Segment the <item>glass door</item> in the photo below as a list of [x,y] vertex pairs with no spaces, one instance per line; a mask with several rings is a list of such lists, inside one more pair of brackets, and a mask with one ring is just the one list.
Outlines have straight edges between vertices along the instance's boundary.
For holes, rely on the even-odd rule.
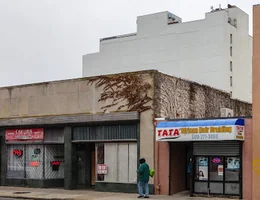
[[234,156],[227,157],[225,156],[195,156],[194,181],[194,193],[209,194],[221,195],[234,196],[240,196],[240,187],[241,181],[240,170],[240,157]]
[[223,188],[224,172],[224,157],[221,157],[215,156],[213,157],[209,157],[210,161],[209,168],[209,185],[210,191],[209,189],[210,194],[220,194],[220,195],[224,193]]
[[197,193],[208,193],[208,164],[208,157],[201,156],[199,157],[195,157],[195,166],[194,171],[195,169],[194,178],[194,192]]

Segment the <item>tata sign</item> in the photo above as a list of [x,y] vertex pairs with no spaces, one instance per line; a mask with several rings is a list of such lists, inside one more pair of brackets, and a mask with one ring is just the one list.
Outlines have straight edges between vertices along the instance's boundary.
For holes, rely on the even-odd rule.
[[245,137],[244,132],[244,119],[217,119],[215,120],[205,120],[183,121],[175,121],[159,122],[156,128],[156,140],[159,141],[209,141],[232,140],[237,140],[244,141]]

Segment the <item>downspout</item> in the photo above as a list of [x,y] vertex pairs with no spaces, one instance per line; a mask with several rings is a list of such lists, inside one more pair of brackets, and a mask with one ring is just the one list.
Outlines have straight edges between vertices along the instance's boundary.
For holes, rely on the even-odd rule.
[[155,135],[154,139],[155,145],[154,152],[155,150],[154,154],[156,158],[155,164],[156,172],[155,171],[156,180],[155,185],[156,183],[155,188],[155,194],[160,194],[159,178],[159,145],[157,141],[156,140],[156,127],[157,123],[156,121],[154,122],[155,128],[155,132],[154,130]]
[[172,186],[171,181],[171,173],[172,175],[171,170],[171,164],[172,166],[171,157],[171,153],[172,155],[171,151],[172,153],[171,148],[171,144],[172,143],[168,142],[169,148],[169,185],[168,194],[170,197],[171,193],[171,184]]
[[157,178],[157,183],[156,190],[158,193],[156,194],[160,194],[160,187],[159,172],[159,146],[158,142],[156,142],[157,148],[157,164],[156,169],[157,167],[157,174],[156,172]]

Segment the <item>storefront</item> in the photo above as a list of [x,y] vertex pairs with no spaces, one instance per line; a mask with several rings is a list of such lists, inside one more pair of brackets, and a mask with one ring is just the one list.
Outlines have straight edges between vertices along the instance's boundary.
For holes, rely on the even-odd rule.
[[[169,147],[169,172],[170,176],[169,185],[169,194],[182,191],[190,187],[190,195],[203,195],[238,196],[242,197],[242,160],[243,156],[242,153],[243,141],[245,140],[244,119],[239,119],[223,119],[201,120],[173,121],[163,121],[158,123],[156,127],[156,141],[162,143],[167,142]],[[189,177],[188,181],[189,187],[184,182],[178,181],[178,189],[176,189],[177,185],[177,179],[181,177]],[[192,150],[189,152],[187,147]],[[178,172],[178,174],[173,173]]]
[[6,155],[2,155],[2,157],[5,157],[6,168],[5,185],[19,186],[42,187],[62,187],[64,184],[64,139],[63,128],[15,128],[13,129],[6,129],[5,133]]
[[95,190],[102,191],[136,192],[136,187],[137,175],[136,171],[138,164],[138,124],[134,122],[127,122],[129,123],[98,125],[91,125],[74,127],[72,130],[73,137],[72,142],[76,147],[76,151],[77,159],[76,157],[77,175],[78,178],[77,183],[77,188],[87,188],[95,186]]
[[0,120],[0,133],[1,153],[0,162],[1,185],[14,186],[24,186],[42,188],[64,187],[64,189],[90,188],[96,186],[92,189],[103,191],[136,192],[136,188],[138,160],[140,156],[140,115],[136,112],[128,112],[126,113],[96,114],[94,115],[85,114],[65,116],[49,116],[30,118],[22,118],[10,120]]

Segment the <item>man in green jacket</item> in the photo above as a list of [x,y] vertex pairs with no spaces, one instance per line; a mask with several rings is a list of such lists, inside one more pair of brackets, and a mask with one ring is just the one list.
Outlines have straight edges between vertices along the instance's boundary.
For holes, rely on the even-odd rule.
[[[138,188],[139,194],[138,198],[149,198],[149,186],[148,186],[150,171],[149,166],[146,162],[144,158],[143,158],[139,160],[140,166],[138,170],[137,171],[138,175],[139,173],[139,177]],[[145,195],[144,197],[143,190],[143,185],[145,188]]]

